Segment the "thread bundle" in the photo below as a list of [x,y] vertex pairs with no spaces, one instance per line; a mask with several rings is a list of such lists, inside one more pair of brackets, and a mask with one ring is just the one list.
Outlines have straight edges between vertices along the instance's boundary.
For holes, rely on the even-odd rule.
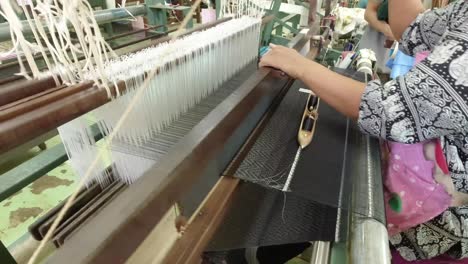
[[[98,25],[94,17],[93,9],[87,0],[35,0],[35,3],[26,3],[22,1],[18,4],[28,20],[20,21],[10,1],[0,1],[1,14],[8,22],[14,47],[11,52],[16,52],[21,71],[19,74],[29,79],[36,79],[52,75],[58,84],[57,74],[65,84],[75,84],[83,80],[86,72],[92,73],[92,79],[97,84],[107,89],[109,95],[111,94],[103,70],[104,63],[110,59],[110,55],[115,55],[102,36]],[[39,54],[47,66],[45,71],[40,71],[33,56]],[[32,34],[33,40],[29,41],[23,32],[28,25]],[[22,60],[23,55],[31,72],[29,74]],[[77,40],[73,42],[72,37]]]
[[120,128],[108,149],[102,149],[99,143],[95,142],[89,126],[92,121],[87,117],[81,117],[60,127],[59,131],[68,153],[72,165],[79,175],[83,175],[100,150],[108,152],[108,161],[101,161],[91,180],[105,183],[108,176],[105,168],[112,163],[114,176],[130,184],[158,161],[159,157],[157,149],[149,149],[151,139],[185,112],[217,89],[223,83],[257,58],[261,23],[258,18],[243,16],[204,31],[195,33],[172,42],[166,43],[109,61],[104,67],[105,76],[112,82],[126,81],[126,93],[90,113],[97,123],[103,136],[110,135],[129,102],[146,77],[148,71],[158,69],[157,75],[151,80],[150,84],[124,124]]
[[[109,97],[113,94],[118,95],[112,101],[96,109],[87,115],[76,119],[58,128],[71,164],[81,178],[88,184],[94,181],[105,184],[109,178],[107,167],[112,164],[114,176],[127,183],[132,183],[148,169],[155,164],[160,157],[157,146],[148,147],[149,142],[183,113],[218,89],[220,85],[257,58],[262,16],[264,11],[261,7],[264,0],[221,0],[221,16],[231,16],[233,19],[204,31],[194,33],[185,37],[131,54],[116,58],[109,55],[113,53],[101,34],[90,5],[87,0],[38,0],[33,4],[29,4],[30,14],[26,4],[21,4],[35,42],[29,42],[23,33],[25,22],[20,21],[9,1],[1,1],[2,15],[8,20],[14,45],[13,51],[24,56],[32,75],[27,74],[20,55],[18,59],[22,70],[21,74],[30,79],[53,75],[58,84],[58,75],[65,84],[72,84],[91,79],[102,89],[106,89]],[[91,123],[96,123],[105,141],[112,133],[111,142],[104,143],[96,141],[90,127]],[[41,54],[47,66],[47,70],[40,72],[32,55]],[[126,85],[125,94],[110,90],[110,84],[124,81]],[[91,177],[86,177],[87,171],[99,157]],[[130,109],[128,117],[123,124],[119,124],[120,119]],[[137,93],[141,93],[136,104],[131,103]],[[165,147],[175,143],[169,140],[160,147]],[[149,77],[149,86],[144,84]],[[73,42],[72,35],[79,41]],[[158,74],[151,74],[155,69]],[[99,155],[103,151],[107,155]],[[138,90],[145,86],[143,91]]]

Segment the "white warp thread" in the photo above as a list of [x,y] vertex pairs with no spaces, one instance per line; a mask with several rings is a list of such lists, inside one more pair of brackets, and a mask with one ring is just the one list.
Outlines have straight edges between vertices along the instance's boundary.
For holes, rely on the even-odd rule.
[[[203,31],[197,32],[169,43],[165,43],[109,61],[104,67],[106,78],[112,82],[125,81],[127,89],[124,94],[90,113],[96,120],[102,134],[106,137],[113,131],[122,113],[132,99],[134,94],[144,81],[147,72],[158,69],[158,73],[151,81],[140,100],[129,115],[128,119],[115,134],[115,138],[107,150],[109,158],[108,162],[101,162],[88,183],[95,181],[103,184],[108,176],[104,169],[112,162],[114,175],[127,183],[132,183],[158,162],[158,158],[153,151],[145,151],[143,147],[149,148],[145,143],[183,113],[209,95],[248,64],[257,59],[261,24],[261,19],[244,16]],[[100,149],[99,144],[94,141],[86,117],[82,117],[58,128],[71,162],[78,175],[83,176]]]
[[[23,75],[28,78],[40,78],[46,75],[59,75],[64,83],[73,84],[86,80],[90,80],[107,89],[108,97],[112,94],[107,84],[125,80],[127,89],[122,96],[118,91],[113,91],[118,97],[92,112],[101,132],[104,137],[114,132],[118,148],[111,142],[109,150],[109,158],[97,167],[91,180],[104,183],[108,180],[105,168],[112,163],[116,173],[123,181],[130,183],[134,181],[156,162],[157,158],[144,152],[127,151],[122,145],[141,147],[153,135],[169,124],[181,114],[217,89],[221,84],[230,78],[246,65],[257,58],[262,16],[264,11],[261,7],[264,0],[221,0],[222,16],[230,16],[235,18],[205,31],[195,33],[172,42],[163,44],[132,54],[113,59],[109,59],[108,52],[112,50],[102,37],[92,9],[87,0],[38,0],[31,5],[31,15],[24,4],[21,5],[35,41],[30,43],[23,34],[23,25],[7,0],[0,3],[4,16],[10,24],[11,35],[17,54],[23,54],[31,70],[32,77],[27,74],[22,58],[18,57]],[[84,116],[59,127],[61,137],[69,156],[70,162],[80,176],[84,175],[90,165],[98,155],[99,146],[89,128],[90,123]],[[118,131],[113,131],[122,114],[127,108],[137,90],[145,80],[146,73],[158,68],[158,74],[151,80],[149,88],[145,90],[141,102],[134,107],[124,125],[120,126]],[[48,68],[46,72],[40,72],[33,58],[35,54],[41,55]],[[72,43],[72,31],[78,43]],[[84,56],[84,60],[80,61],[79,56]]]
[[[34,42],[28,41],[23,32],[23,25],[14,11],[9,1],[1,1],[0,6],[3,12],[0,14],[9,22],[12,40],[14,44],[14,51],[17,55],[21,70],[20,74],[29,79],[34,78],[38,79],[51,74],[60,76],[64,84],[74,84],[84,80],[84,72],[92,73],[92,78],[97,84],[106,88],[110,97],[111,92],[107,85],[108,81],[103,73],[103,66],[109,59],[108,53],[114,54],[110,47],[104,40],[94,16],[92,8],[87,0],[36,0],[34,4],[20,4],[27,19],[26,22],[31,30]],[[33,55],[41,55],[47,66],[45,72],[40,72]],[[30,77],[22,60],[24,56],[31,72]],[[76,35],[77,43],[72,42],[72,34]],[[50,55],[45,54],[47,50]],[[81,61],[80,57],[85,57]]]

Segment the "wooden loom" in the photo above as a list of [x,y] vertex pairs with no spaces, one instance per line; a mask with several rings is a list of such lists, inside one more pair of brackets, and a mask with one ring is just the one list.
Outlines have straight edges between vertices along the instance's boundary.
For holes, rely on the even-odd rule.
[[[145,177],[131,186],[114,186],[112,191],[119,195],[111,196],[104,208],[86,222],[71,239],[62,239],[62,247],[52,258],[52,263],[62,263],[71,259],[78,263],[122,263],[126,260],[136,263],[151,256],[150,240],[157,236],[158,224],[167,218],[167,213],[190,189],[212,164],[223,158],[227,158],[231,161],[222,165],[219,171],[220,179],[209,192],[201,195],[206,197],[192,216],[186,215],[191,220],[184,227],[183,235],[171,246],[167,248],[163,263],[197,263],[202,252],[229,209],[231,198],[235,193],[240,180],[230,177],[252,145],[293,80],[270,69],[258,69],[230,96],[215,109],[201,122],[165,157],[161,165],[150,170],[146,174],[167,175],[162,184],[156,185],[152,183],[152,177]],[[0,91],[0,101],[2,106],[0,114],[0,153],[10,150],[19,145],[35,138],[109,101],[105,91],[94,86],[91,82],[83,83],[67,87],[57,87],[52,79],[29,81],[15,80],[2,81]],[[300,51],[308,40],[304,35],[300,34],[289,45]],[[186,32],[186,34],[222,23],[225,19]],[[224,154],[226,145],[236,146],[237,152]],[[166,41],[170,38],[164,37],[150,43],[150,45]],[[310,54],[312,60],[319,51],[316,47]],[[118,88],[121,92],[126,88],[124,83],[118,83]],[[319,33],[316,27],[314,36]]]

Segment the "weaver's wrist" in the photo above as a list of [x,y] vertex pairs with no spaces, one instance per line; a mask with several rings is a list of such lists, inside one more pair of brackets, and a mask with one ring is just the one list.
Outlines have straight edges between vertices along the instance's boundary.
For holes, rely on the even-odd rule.
[[307,76],[308,75],[312,74],[314,71],[315,66],[316,63],[304,57],[303,57],[300,62],[300,63],[297,64],[297,79],[304,81]]

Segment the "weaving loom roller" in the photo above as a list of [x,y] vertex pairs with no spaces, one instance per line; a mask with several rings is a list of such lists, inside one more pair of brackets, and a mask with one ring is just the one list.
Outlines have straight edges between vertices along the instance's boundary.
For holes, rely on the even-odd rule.
[[[132,255],[170,207],[182,196],[190,190],[190,186],[197,182],[196,177],[200,178],[213,161],[225,160],[218,170],[219,175],[232,175],[233,171],[260,132],[263,125],[274,110],[274,105],[279,103],[285,92],[292,82],[286,77],[266,69],[260,69],[244,82],[233,95],[229,97],[192,130],[165,159],[164,165],[158,168],[154,168],[147,174],[168,174],[167,178],[159,188],[153,185],[149,176],[127,188],[121,189],[120,195],[112,199],[106,207],[80,229],[57,253],[51,261],[58,263],[73,260],[77,262],[85,261],[101,263],[120,263]],[[222,217],[228,209],[232,194],[234,194],[239,180],[228,177],[222,177],[210,192],[187,226],[184,234],[176,243],[168,255],[171,260],[163,263],[193,263],[204,248],[215,231],[222,221]],[[76,102],[85,102],[92,98],[100,98],[96,105],[88,105],[72,115],[65,115],[63,120],[50,125],[54,127],[99,105],[105,103],[107,99],[102,92],[92,88],[85,88],[85,91],[94,91],[92,96],[81,98]],[[306,41],[300,34],[290,44],[300,50]],[[56,101],[56,111],[60,111],[59,106],[65,101]],[[46,111],[44,117],[51,113]],[[102,94],[96,97],[95,93]]]

